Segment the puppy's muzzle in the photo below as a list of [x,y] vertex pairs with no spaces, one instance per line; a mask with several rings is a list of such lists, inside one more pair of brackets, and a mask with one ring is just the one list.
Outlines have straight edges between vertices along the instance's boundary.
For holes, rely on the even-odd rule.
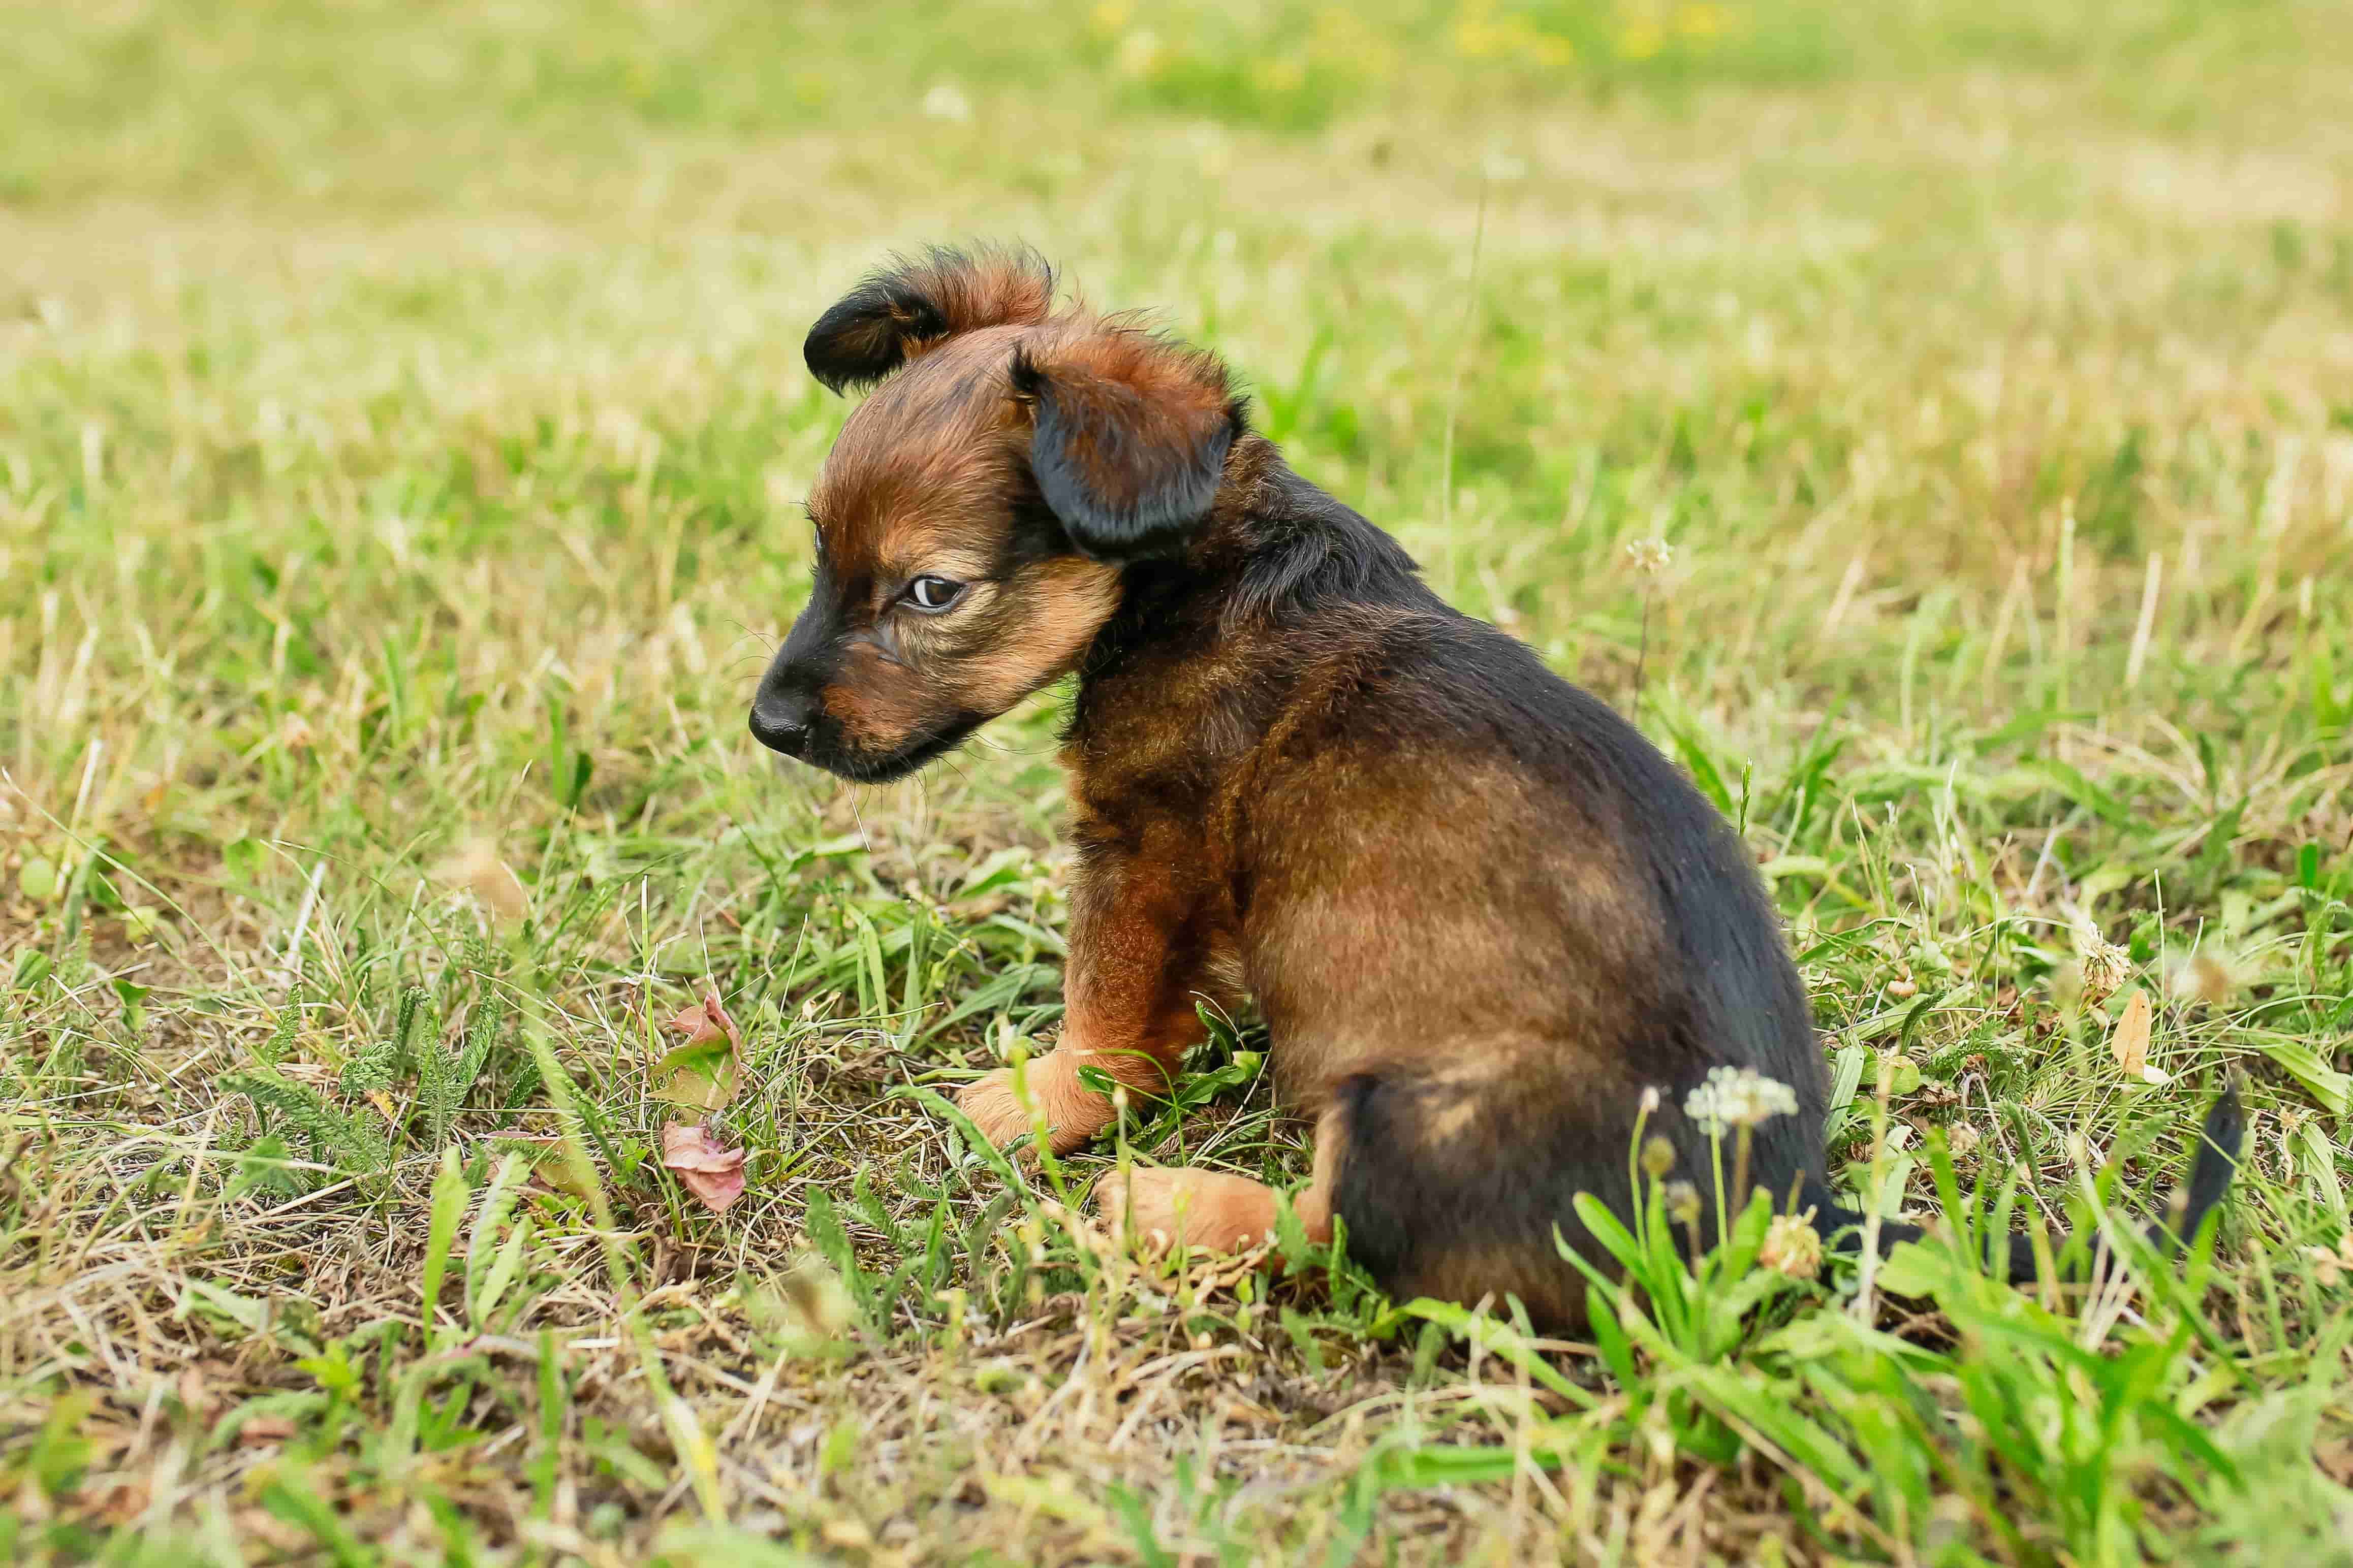
[[795,759],[802,756],[818,711],[816,692],[786,672],[772,670],[762,683],[751,709],[749,726],[754,735],[764,746]]

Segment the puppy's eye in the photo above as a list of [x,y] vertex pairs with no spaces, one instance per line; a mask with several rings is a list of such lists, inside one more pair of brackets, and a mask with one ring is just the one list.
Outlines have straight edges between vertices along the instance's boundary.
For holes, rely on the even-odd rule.
[[965,590],[965,584],[942,576],[927,574],[916,577],[906,588],[905,596],[910,603],[921,610],[934,612],[946,609],[959,599]]

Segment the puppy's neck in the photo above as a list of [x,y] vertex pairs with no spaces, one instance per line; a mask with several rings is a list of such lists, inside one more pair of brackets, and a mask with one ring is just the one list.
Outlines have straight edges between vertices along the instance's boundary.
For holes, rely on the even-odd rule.
[[1181,556],[1133,565],[1125,574],[1122,601],[1082,669],[1106,669],[1130,650],[1175,639],[1189,644],[1205,629],[1235,638],[1303,628],[1317,616],[1353,604],[1443,610],[1443,605],[1420,583],[1415,563],[1388,533],[1293,469],[1273,442],[1250,433],[1234,443],[1208,523]]
[[1115,771],[1205,773],[1255,744],[1281,711],[1341,648],[1359,643],[1369,625],[1402,615],[1453,615],[1421,582],[1412,560],[1388,534],[1293,471],[1271,442],[1251,434],[1235,444],[1208,522],[1183,556],[1129,566],[1124,575],[1121,602],[1083,658],[1064,752],[1067,764],[1082,775],[1121,758]]

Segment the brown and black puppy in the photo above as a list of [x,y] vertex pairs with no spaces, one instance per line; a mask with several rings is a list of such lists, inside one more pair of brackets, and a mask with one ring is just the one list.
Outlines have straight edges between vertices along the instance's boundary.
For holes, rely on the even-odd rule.
[[[1707,1141],[1679,1107],[1714,1067],[1747,1068],[1791,1087],[1799,1110],[1757,1130],[1754,1178],[1841,1217],[1821,1184],[1826,1077],[1803,989],[1744,845],[1683,776],[1613,710],[1551,673],[1525,646],[1443,604],[1389,536],[1291,470],[1275,447],[1251,432],[1222,364],[1119,320],[1057,307],[1050,272],[1027,254],[941,252],[870,279],[818,321],[805,346],[810,370],[829,387],[881,386],[850,417],[808,502],[818,537],[815,592],[758,688],[750,725],[765,745],[857,781],[908,773],[1050,680],[1081,677],[1064,751],[1077,854],[1062,1037],[1024,1080],[1062,1151],[1103,1131],[1113,1112],[1080,1068],[1157,1094],[1198,1032],[1195,999],[1254,994],[1269,1026],[1281,1094],[1317,1125],[1313,1180],[1295,1201],[1312,1236],[1344,1216],[1352,1251],[1390,1291],[1475,1300],[1510,1292],[1554,1323],[1581,1319],[1584,1285],[1553,1238],[1593,1249],[1570,1205],[1581,1190],[1629,1209],[1629,1143],[1644,1089],[1662,1091],[1653,1121],[1690,1172],[1707,1168]],[[1104,1206],[1198,1246],[1238,1247],[1271,1229],[1276,1196],[1260,1183],[1207,1172],[1141,1169]],[[1003,1070],[967,1087],[959,1103],[989,1139],[1009,1143],[1032,1122]]]

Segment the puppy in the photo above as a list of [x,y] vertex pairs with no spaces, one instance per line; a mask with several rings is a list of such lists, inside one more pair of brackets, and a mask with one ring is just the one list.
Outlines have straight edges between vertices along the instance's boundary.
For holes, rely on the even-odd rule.
[[[1709,1141],[1681,1107],[1714,1068],[1747,1068],[1788,1087],[1796,1109],[1755,1129],[1754,1181],[1845,1221],[1822,1183],[1827,1076],[1800,981],[1742,841],[1679,772],[1612,709],[1551,673],[1525,646],[1443,604],[1393,539],[1298,475],[1250,426],[1223,364],[1119,319],[1057,306],[1052,274],[1028,253],[940,251],[869,278],[815,323],[804,348],[810,372],[831,390],[880,386],[850,416],[808,501],[818,537],[813,594],[757,689],[750,728],[765,746],[859,782],[906,775],[1051,680],[1080,676],[1064,746],[1075,860],[1063,1034],[1018,1086],[1001,1069],[964,1089],[958,1104],[1000,1146],[1029,1133],[1039,1109],[1055,1151],[1073,1150],[1112,1123],[1113,1103],[1081,1079],[1090,1067],[1141,1095],[1159,1095],[1199,1032],[1195,1002],[1254,996],[1270,1028],[1279,1094],[1316,1125],[1312,1179],[1293,1202],[1312,1239],[1344,1217],[1351,1252],[1395,1295],[1518,1297],[1541,1321],[1579,1322],[1585,1285],[1555,1241],[1601,1258],[1570,1205],[1580,1191],[1630,1212],[1629,1145],[1646,1089],[1662,1092],[1649,1122],[1691,1173],[1709,1169]],[[1249,1246],[1275,1226],[1276,1194],[1232,1174],[1143,1168],[1101,1201],[1134,1226],[1215,1249]],[[2213,1163],[2203,1157],[2177,1219],[2186,1236],[2227,1181],[2237,1136],[2217,1113]]]

